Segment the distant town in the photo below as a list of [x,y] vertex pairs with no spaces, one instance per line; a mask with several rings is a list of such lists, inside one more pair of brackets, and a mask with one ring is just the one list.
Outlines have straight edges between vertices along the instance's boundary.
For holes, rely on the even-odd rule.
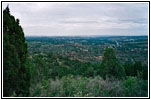
[[55,54],[58,54],[62,56],[67,57],[71,60],[78,60],[82,62],[88,62],[97,63],[101,61],[102,59],[103,53],[106,47],[107,48],[112,48],[114,49],[117,56],[120,60],[123,63],[127,61],[132,62],[136,61],[140,61],[144,64],[147,65],[148,63],[148,36],[95,36],[90,36],[82,37],[78,36],[74,37],[70,36],[69,37],[65,36],[53,37],[28,37],[30,36],[26,37],[26,40],[28,44],[29,53],[33,53],[36,54],[36,52],[45,55],[45,53],[51,52]]

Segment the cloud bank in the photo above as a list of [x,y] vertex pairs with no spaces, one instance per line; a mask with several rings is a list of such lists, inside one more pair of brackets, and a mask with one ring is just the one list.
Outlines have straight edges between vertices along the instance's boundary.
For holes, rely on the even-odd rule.
[[10,2],[6,3],[7,2],[3,3],[3,9],[9,4],[11,14],[20,19],[20,23],[22,26],[26,36],[55,36],[88,35],[148,35],[148,4],[146,3],[80,3],[74,2],[76,3],[66,2],[68,3],[58,2],[35,2],[29,3],[25,2],[17,3],[16,2],[12,3]]

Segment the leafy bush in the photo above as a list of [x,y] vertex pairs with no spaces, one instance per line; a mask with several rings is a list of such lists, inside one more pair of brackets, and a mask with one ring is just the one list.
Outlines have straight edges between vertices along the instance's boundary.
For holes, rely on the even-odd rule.
[[139,79],[135,77],[128,77],[123,83],[123,90],[124,96],[129,97],[146,97],[148,94],[148,82],[146,81],[141,80],[143,79]]

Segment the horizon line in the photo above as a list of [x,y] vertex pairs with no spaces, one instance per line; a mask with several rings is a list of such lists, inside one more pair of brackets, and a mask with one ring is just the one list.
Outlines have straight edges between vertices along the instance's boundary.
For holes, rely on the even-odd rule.
[[109,36],[149,36],[147,35],[55,35],[57,36],[53,35],[49,35],[51,36],[45,35],[25,35],[25,37],[93,37],[104,36],[108,37]]

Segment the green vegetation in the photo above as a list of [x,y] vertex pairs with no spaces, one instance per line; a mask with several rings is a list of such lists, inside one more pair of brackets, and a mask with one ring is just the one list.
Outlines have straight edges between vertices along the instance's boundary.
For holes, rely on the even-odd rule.
[[115,53],[115,54],[121,63],[123,64],[126,62],[130,62],[134,63],[136,61],[140,61],[143,65],[147,65],[148,63],[148,36],[114,36],[102,37],[104,36],[96,37],[66,37],[60,36],[62,37],[26,37],[26,40],[28,44],[28,48],[29,54],[36,53],[48,53],[50,50],[53,54],[54,53],[61,56],[70,58],[72,60],[78,60],[82,62],[88,62],[95,63],[99,63],[102,58],[105,48],[107,48],[109,47],[114,49]]
[[147,81],[145,81],[141,79],[137,79],[136,77],[132,77],[128,78],[124,81],[115,79],[116,78],[106,78],[105,80],[100,77],[101,76],[96,76],[92,78],[77,76],[69,75],[71,76],[65,76],[60,79],[51,80],[53,79],[51,79],[46,81],[42,81],[42,82],[37,84],[32,87],[31,88],[31,92],[30,96],[47,97],[136,97],[134,96],[139,97],[147,96],[147,92],[146,92],[148,87],[146,84]]
[[[100,53],[99,47],[94,46],[100,44],[102,42],[94,42],[98,39],[88,39],[87,42],[83,40],[77,39],[73,42],[77,42],[81,41],[84,42],[82,45],[77,43],[70,45],[65,42],[68,42],[60,39],[55,40],[48,38],[42,39],[44,38],[32,38],[32,40],[27,40],[28,44],[28,53],[27,50],[27,45],[25,41],[23,30],[19,24],[19,20],[10,15],[8,6],[3,12],[4,25],[3,30],[3,52],[3,61],[4,59],[3,68],[3,91],[4,97],[9,96],[20,96],[43,97],[148,97],[148,67],[143,63],[139,61],[125,61],[120,61],[115,51],[117,48],[110,47],[106,46],[107,45],[103,43],[101,44],[105,46],[100,49],[103,51],[102,55],[96,63],[95,56],[99,56],[96,52]],[[56,50],[62,50],[63,47],[66,55],[60,54]],[[80,59],[76,56],[80,56],[84,55],[88,59]],[[114,45],[113,41],[105,40]],[[52,45],[45,43],[50,42],[56,45]],[[68,57],[68,54],[72,55],[74,59],[71,59],[70,55]],[[89,43],[95,43],[91,46],[88,46]],[[79,53],[75,55],[74,51]],[[54,47],[58,49],[50,49]],[[93,59],[92,54],[95,54]],[[95,50],[91,49],[94,47]],[[80,48],[81,52],[80,50],[76,48]]]
[[3,55],[4,59],[3,66],[3,91],[4,96],[10,96],[14,95],[19,96],[28,96],[29,94],[29,88],[30,84],[29,83],[30,79],[28,67],[30,67],[26,65],[27,51],[27,44],[25,43],[25,39],[24,34],[22,28],[19,24],[19,20],[17,19],[15,20],[14,16],[10,15],[10,12],[8,6],[3,12],[3,52],[4,50]]
[[100,66],[100,73],[104,79],[106,76],[111,77],[115,77],[121,79],[124,77],[125,77],[125,71],[123,67],[120,63],[118,59],[116,57],[114,53],[113,49],[109,48],[107,48],[104,53],[103,59]]
[[[42,97],[40,96],[48,97],[46,96],[63,97],[61,96],[70,97],[77,97],[75,96],[82,97],[134,97],[146,97],[148,94],[148,82],[147,80],[143,78],[143,74],[139,74],[129,75],[126,73],[127,69],[125,70],[124,66],[121,64],[114,69],[106,68],[101,70],[103,60],[100,64],[98,64],[86,63],[75,60],[70,60],[66,58],[61,57],[57,55],[50,53],[51,54],[42,55],[38,54],[40,55],[35,54],[29,59],[31,63],[32,73],[30,92],[30,96],[37,96]],[[109,48],[108,47],[104,53],[104,58],[111,56],[115,61],[119,60],[115,57],[113,49]],[[105,69],[107,73],[102,73],[101,71]],[[107,63],[111,63],[109,58]],[[130,64],[133,66],[136,66],[135,62],[134,64]],[[116,75],[115,73],[114,71],[116,71]],[[105,54],[108,53],[110,54]]]

